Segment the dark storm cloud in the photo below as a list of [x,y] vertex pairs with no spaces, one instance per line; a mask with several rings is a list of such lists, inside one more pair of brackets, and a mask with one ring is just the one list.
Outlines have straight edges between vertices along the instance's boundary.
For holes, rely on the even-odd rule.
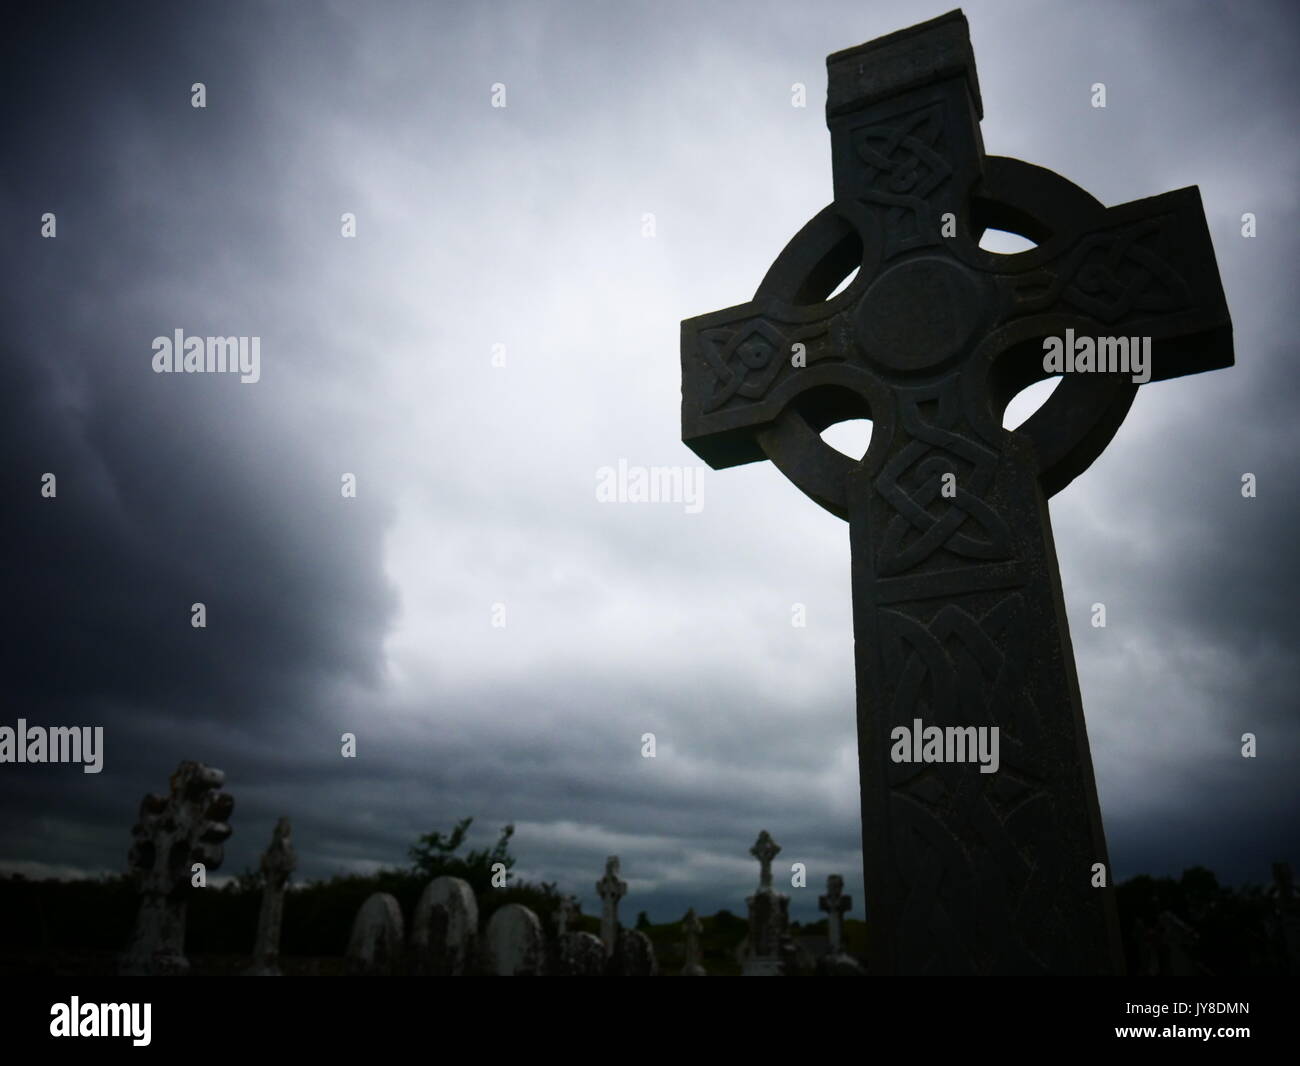
[[[339,511],[337,469],[320,462],[320,444],[276,426],[276,398],[287,391],[281,368],[267,365],[262,383],[152,374],[152,339],[183,327],[189,334],[258,335],[272,353],[279,338],[251,280],[277,266],[277,246],[257,236],[275,228],[276,201],[248,196],[247,174],[266,182],[274,148],[257,137],[261,100],[248,86],[246,56],[257,35],[199,21],[179,30],[176,11],[159,8],[140,22],[76,7],[11,43],[6,125],[13,166],[6,181],[7,315],[3,434],[6,556],[11,562],[3,656],[12,716],[53,723],[102,722],[108,735],[106,769],[98,778],[70,780],[67,768],[26,767],[0,781],[8,814],[6,858],[52,858],[77,850],[40,828],[46,819],[86,820],[102,827],[96,845],[66,859],[92,868],[118,865],[134,807],[145,788],[158,790],[180,757],[204,758],[231,771],[255,750],[292,753],[300,744],[281,730],[310,712],[321,688],[378,681],[377,649],[395,602],[379,571],[382,505]],[[223,60],[220,81],[208,74],[229,105],[200,113],[189,107],[189,86],[216,54]],[[32,221],[48,209],[57,215],[58,238],[32,245]],[[46,470],[59,478],[54,501],[31,491]],[[205,603],[211,624],[201,631],[188,624],[192,602]]]
[[[32,15],[11,34],[4,70],[5,387],[0,397],[5,557],[13,561],[3,656],[13,718],[106,725],[106,771],[8,766],[0,775],[0,863],[32,869],[120,869],[135,805],[185,757],[224,768],[237,802],[226,872],[254,864],[277,814],[291,815],[305,876],[400,862],[417,834],[474,814],[476,845],[515,821],[519,871],[591,897],[605,854],[621,854],[632,910],[740,909],[757,872],[746,848],[767,827],[817,886],[829,871],[859,880],[857,780],[846,532],[764,464],[703,475],[704,507],[599,504],[595,472],[615,463],[700,465],[678,441],[678,320],[748,298],[779,247],[829,198],[829,148],[820,112],[826,53],[943,12],[904,5],[559,5],[151,6]],[[1145,388],[1109,451],[1051,507],[1112,860],[1120,877],[1204,863],[1232,880],[1265,878],[1271,859],[1296,855],[1295,557],[1297,441],[1288,265],[1296,260],[1293,17],[1284,6],[967,5],[983,91],[987,150],[1051,166],[1111,204],[1199,182],[1236,326],[1237,368]],[[152,374],[150,340],[179,326],[192,334],[261,336],[262,381]],[[35,236],[44,210],[58,213],[58,239]],[[57,501],[37,495],[43,471],[59,474]],[[358,499],[340,500],[341,472],[358,473]],[[340,212],[357,213],[358,239],[339,238]],[[1259,759],[1239,757],[1243,731],[1259,734]],[[1088,106],[1092,82],[1108,83],[1107,110]],[[358,759],[338,757],[343,731],[358,734]],[[1258,213],[1259,237],[1240,238],[1241,212]],[[209,605],[207,630],[188,625],[193,601]],[[1259,498],[1241,499],[1242,472],[1259,475]],[[1088,625],[1092,602],[1107,602],[1107,629]],[[210,106],[190,108],[192,82],[206,82]],[[790,107],[791,83],[806,82],[809,108]],[[507,85],[509,107],[489,108],[492,83]],[[795,893],[795,913],[811,918],[816,895]],[[640,758],[642,733],[656,733],[658,758]],[[790,626],[794,603],[806,605],[808,628]]]

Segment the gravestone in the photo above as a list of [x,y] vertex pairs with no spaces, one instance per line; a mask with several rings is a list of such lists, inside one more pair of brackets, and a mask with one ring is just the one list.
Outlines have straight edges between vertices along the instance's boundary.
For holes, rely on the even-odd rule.
[[478,907],[472,888],[465,880],[449,876],[442,876],[431,881],[421,894],[412,917],[411,952],[411,970],[418,975],[443,976],[464,976],[475,958],[478,924]]
[[251,976],[280,976],[279,954],[283,908],[286,888],[290,876],[296,865],[296,856],[292,847],[290,819],[281,816],[274,830],[271,843],[262,857],[260,865],[263,883],[262,897],[253,956],[253,965],[245,974]]
[[852,897],[843,894],[843,878],[838,875],[829,875],[827,879],[827,893],[819,897],[819,909],[828,914],[828,937],[830,954],[839,954],[843,949],[843,932],[842,928],[843,914],[852,908]]
[[658,968],[653,945],[648,936],[639,930],[619,929],[615,949],[608,960],[606,971],[607,976],[624,977],[644,977],[657,976]]
[[681,976],[707,976],[707,972],[702,965],[701,960],[700,936],[703,931],[702,923],[693,908],[689,908],[684,917],[682,925],[685,939],[685,963],[681,971]]
[[758,890],[747,899],[749,925],[746,948],[742,964],[742,976],[782,976],[786,970],[786,956],[789,952],[788,935],[788,896],[776,892],[773,886],[771,864],[781,849],[767,831],[763,830],[749,852],[760,862],[760,880]]
[[605,946],[607,956],[612,955],[616,947],[619,927],[618,916],[618,903],[627,891],[627,883],[619,878],[620,861],[617,856],[609,856],[606,862],[605,874],[601,880],[596,883],[596,891],[602,902],[601,939]]
[[857,961],[847,954],[844,944],[843,916],[852,906],[852,897],[843,894],[843,878],[838,875],[829,875],[827,879],[827,892],[819,898],[819,909],[828,914],[828,952],[818,963],[818,971],[825,975],[836,976],[858,976],[864,973]]
[[496,976],[542,976],[545,952],[541,925],[536,915],[528,908],[520,904],[510,903],[499,908],[489,920],[485,933],[485,957],[487,972]]
[[[1123,421],[1145,372],[1123,373],[1121,355],[1150,353],[1149,381],[1231,366],[1231,326],[1198,190],[1190,187],[1109,209],[1063,176],[1019,160],[985,155],[980,134],[982,103],[965,18],[957,11],[827,58],[834,201],[790,240],[748,303],[682,322],[682,440],[715,469],[768,459],[815,502],[848,522],[854,621],[864,878],[871,928],[869,967],[874,974],[1116,973],[1122,968],[1112,882],[1046,502],[1099,456]],[[1013,433],[1000,425],[1006,404],[1019,390],[1055,372],[1044,356],[1069,341],[1072,361],[1048,401]],[[863,416],[874,423],[870,446],[859,461],[832,449],[818,434],[836,422]],[[985,227],[1023,233],[1038,246],[1013,256],[980,249]],[[956,749],[980,738],[998,738],[1000,765],[989,774]],[[949,746],[920,747],[937,727]]]
[[403,955],[404,923],[400,907],[396,899],[388,893],[374,893],[364,901],[354,920],[345,955],[345,974],[349,976],[397,976]]
[[557,974],[561,976],[593,977],[605,974],[608,959],[602,941],[593,934],[583,931],[568,931],[559,938],[558,949]]
[[556,914],[557,927],[556,952],[554,972],[560,976],[600,976],[604,974],[607,960],[604,944],[599,938],[590,933],[569,927],[575,925],[580,915],[580,906],[577,898],[567,894],[560,901]]
[[225,776],[220,770],[185,760],[171,777],[168,796],[146,795],[142,801],[137,824],[132,829],[133,842],[128,857],[128,865],[142,896],[131,941],[118,966],[122,975],[180,975],[190,970],[184,951],[187,900],[194,889],[194,863],[203,864],[205,879],[223,862],[223,842],[232,834],[228,822],[235,801],[229,793],[220,792]]

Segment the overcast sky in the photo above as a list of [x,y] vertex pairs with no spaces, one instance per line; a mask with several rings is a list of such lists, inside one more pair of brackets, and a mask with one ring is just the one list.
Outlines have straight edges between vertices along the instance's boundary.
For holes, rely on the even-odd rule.
[[[473,815],[476,847],[513,821],[519,874],[578,893],[590,914],[605,855],[621,855],[628,915],[742,909],[759,871],[747,850],[764,827],[810,874],[791,914],[811,920],[827,873],[841,872],[863,916],[847,527],[802,496],[769,462],[701,475],[702,505],[599,502],[596,471],[605,466],[703,466],[680,441],[679,320],[746,301],[783,245],[831,196],[825,55],[948,11],[918,3],[486,3],[240,4],[35,5],[3,43],[3,386],[0,391],[7,723],[104,726],[104,770],[0,764],[0,869],[36,874],[123,871],[138,802],[186,758],[222,768],[236,803],[223,873],[255,866],[277,816],[290,816],[303,877],[400,864],[417,835]],[[983,96],[985,148],[1057,170],[1109,205],[1199,184],[1235,328],[1237,367],[1144,387],[1110,448],[1050,506],[1107,837],[1117,878],[1207,865],[1228,882],[1267,881],[1272,860],[1298,860],[1297,409],[1294,267],[1298,259],[1295,12],[1288,4],[966,3]],[[153,338],[186,334],[260,337],[261,378],[153,373]],[[340,757],[341,733],[356,733],[357,758]],[[40,497],[42,473],[57,474],[57,498]],[[1258,476],[1258,498],[1242,499],[1242,473]],[[1093,602],[1107,604],[1107,628],[1089,625]],[[1258,735],[1258,758],[1240,756],[1245,731]],[[207,628],[191,627],[191,603],[206,604]],[[1241,237],[1242,213],[1256,213],[1258,236]],[[792,84],[807,85],[808,107],[792,107]],[[1089,104],[1097,81],[1108,86],[1104,111]],[[41,238],[43,213],[56,214],[57,237]],[[206,108],[191,107],[192,83],[205,83]],[[342,213],[356,215],[356,238],[341,237]],[[341,496],[342,474],[356,474],[356,499]]]

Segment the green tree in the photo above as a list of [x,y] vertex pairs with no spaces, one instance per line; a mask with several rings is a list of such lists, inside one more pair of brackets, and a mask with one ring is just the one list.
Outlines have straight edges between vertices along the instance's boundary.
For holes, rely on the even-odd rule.
[[439,830],[422,835],[409,850],[412,874],[424,881],[441,876],[454,876],[463,879],[478,893],[485,893],[491,886],[493,868],[499,863],[508,871],[514,867],[516,859],[509,854],[509,842],[514,832],[513,824],[505,825],[494,847],[469,851],[463,858],[456,853],[464,843],[473,819],[468,817],[458,821],[446,837]]

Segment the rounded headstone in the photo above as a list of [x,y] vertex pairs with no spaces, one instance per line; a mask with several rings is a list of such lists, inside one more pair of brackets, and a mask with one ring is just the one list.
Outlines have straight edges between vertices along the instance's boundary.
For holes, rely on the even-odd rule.
[[615,951],[609,961],[608,972],[610,976],[627,976],[640,977],[655,976],[659,973],[652,943],[646,935],[638,930],[622,929],[619,933]]
[[472,960],[478,927],[478,907],[472,888],[462,879],[444,875],[432,881],[425,889],[416,905],[412,920],[412,944],[413,968],[416,973],[437,976],[459,976],[465,974]]
[[540,922],[530,909],[520,904],[510,903],[499,908],[489,920],[485,934],[485,954],[489,974],[499,976],[540,976],[543,968],[544,944]]
[[365,901],[354,919],[345,957],[345,973],[351,976],[391,976],[396,973],[403,949],[404,925],[400,908],[395,898],[388,893],[375,893]]
[[603,943],[597,936],[587,932],[567,932],[560,938],[559,949],[559,974],[565,976],[600,976],[604,974],[606,966],[606,955]]

